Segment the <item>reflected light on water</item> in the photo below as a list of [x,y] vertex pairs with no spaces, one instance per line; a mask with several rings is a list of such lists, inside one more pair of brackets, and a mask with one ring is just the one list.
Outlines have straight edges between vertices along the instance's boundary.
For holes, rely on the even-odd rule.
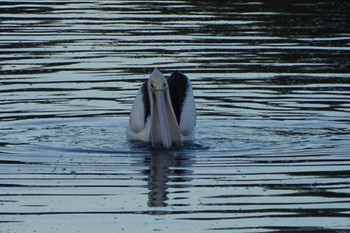
[[[0,229],[6,232],[154,232],[288,232],[349,233],[349,181],[350,100],[349,49],[350,28],[348,17],[350,2],[337,0],[243,1],[104,1],[13,1],[0,2]],[[138,88],[156,66],[168,76],[174,69],[184,72],[192,81],[199,116],[195,143],[170,150],[153,150],[149,145],[126,142],[125,135],[129,111]]]

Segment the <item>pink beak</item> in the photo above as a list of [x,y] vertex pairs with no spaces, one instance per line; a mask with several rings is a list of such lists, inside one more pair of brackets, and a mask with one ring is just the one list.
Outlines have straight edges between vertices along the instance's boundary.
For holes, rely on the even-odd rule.
[[177,145],[181,145],[181,138],[177,121],[173,110],[169,93],[167,90],[160,90],[154,92],[154,96],[152,92],[150,97],[151,107],[151,117],[152,121],[151,130],[152,146],[163,146],[166,148],[170,148],[173,144]]

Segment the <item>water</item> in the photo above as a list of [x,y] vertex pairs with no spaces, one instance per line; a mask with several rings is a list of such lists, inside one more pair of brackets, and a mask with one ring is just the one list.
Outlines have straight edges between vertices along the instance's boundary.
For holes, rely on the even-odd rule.
[[[350,113],[350,27],[348,17],[350,5],[347,1],[194,1],[39,1],[22,1],[13,0],[0,2],[0,232],[197,232],[321,232],[350,233],[350,175],[349,171]],[[172,150],[156,150],[143,143],[132,144],[125,139],[128,113],[136,92],[142,81],[149,76],[155,66],[166,74],[179,69],[192,79],[198,114],[195,142]]]

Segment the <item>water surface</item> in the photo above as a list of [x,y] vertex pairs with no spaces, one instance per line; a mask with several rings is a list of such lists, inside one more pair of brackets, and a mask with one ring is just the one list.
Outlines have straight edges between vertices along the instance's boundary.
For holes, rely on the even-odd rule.
[[[0,232],[220,232],[321,232],[350,233],[350,174],[349,170],[350,132],[350,46],[349,3],[345,1],[308,1],[304,0],[278,1],[93,1],[22,1],[13,0],[0,2]],[[168,76],[174,70],[181,70],[191,79],[197,104],[198,118],[195,142],[170,150],[153,149],[147,144],[126,142],[125,135],[129,112],[134,97],[142,81],[148,77],[155,66]]]

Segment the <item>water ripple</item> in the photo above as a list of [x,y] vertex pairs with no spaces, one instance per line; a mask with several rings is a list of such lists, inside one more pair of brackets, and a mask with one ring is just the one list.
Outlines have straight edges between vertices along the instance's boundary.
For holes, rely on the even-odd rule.
[[[230,1],[97,1],[5,1],[0,2],[0,227],[7,232],[115,232],[214,232],[322,232],[349,233],[349,177],[350,103],[349,46],[350,36],[348,15],[350,4],[346,1]],[[137,89],[155,66],[168,75],[175,70],[181,70],[192,79],[198,114],[196,141],[171,150],[155,150],[147,144],[126,142],[124,134],[129,111]]]

